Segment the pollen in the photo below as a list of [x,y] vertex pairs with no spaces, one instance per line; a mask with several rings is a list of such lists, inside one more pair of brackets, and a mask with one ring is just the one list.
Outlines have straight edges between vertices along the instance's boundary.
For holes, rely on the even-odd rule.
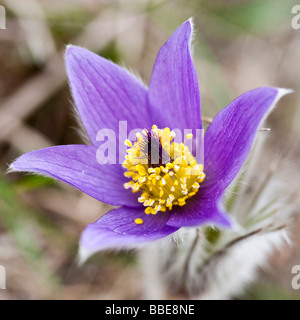
[[135,223],[139,225],[143,224],[144,221],[140,218],[136,218],[138,219],[135,219]]
[[[132,142],[126,139],[125,145],[129,147],[125,160],[122,165],[126,171],[124,174],[130,181],[124,184],[124,189],[131,189],[133,193],[142,192],[137,201],[141,203],[145,208],[145,214],[155,215],[159,212],[164,212],[168,210],[172,210],[175,206],[184,206],[192,197],[196,195],[205,177],[203,170],[203,165],[198,163],[187,146],[183,143],[174,142],[175,133],[168,128],[160,129],[154,124],[150,130],[145,129],[136,134],[137,141]],[[138,225],[144,222],[139,218],[134,221]],[[188,133],[186,139],[192,139],[193,135]]]

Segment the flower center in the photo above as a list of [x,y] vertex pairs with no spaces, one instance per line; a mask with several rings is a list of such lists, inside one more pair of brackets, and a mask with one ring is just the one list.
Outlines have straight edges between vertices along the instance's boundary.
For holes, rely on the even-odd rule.
[[[127,171],[123,174],[132,180],[124,185],[125,189],[130,189],[134,192],[143,191],[138,201],[144,205],[146,214],[156,214],[161,211],[172,210],[173,206],[184,206],[187,200],[196,194],[205,177],[202,164],[197,164],[196,160],[187,146],[183,143],[172,142],[176,134],[168,128],[158,129],[155,124],[150,131],[145,129],[140,133],[136,134],[137,139],[133,144],[130,140],[125,140],[125,144],[129,147],[125,160],[122,165]],[[142,224],[143,220],[140,218],[135,221],[138,224]],[[188,134],[185,139],[191,139],[194,135]]]

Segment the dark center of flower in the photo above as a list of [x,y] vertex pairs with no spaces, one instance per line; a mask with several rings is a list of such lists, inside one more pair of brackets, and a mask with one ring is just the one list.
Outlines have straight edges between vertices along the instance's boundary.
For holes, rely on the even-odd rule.
[[159,167],[164,164],[169,160],[169,162],[173,162],[174,161],[162,146],[162,142],[160,137],[159,136],[157,131],[148,130],[144,130],[143,140],[139,142],[142,157],[147,158],[148,162],[148,167],[150,168],[154,168]]

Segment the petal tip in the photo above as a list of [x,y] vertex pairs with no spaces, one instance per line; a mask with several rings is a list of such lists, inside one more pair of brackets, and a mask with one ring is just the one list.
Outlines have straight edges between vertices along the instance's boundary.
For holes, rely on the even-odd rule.
[[66,56],[71,55],[74,50],[75,48],[76,50],[76,46],[72,45],[73,44],[69,44],[66,46],[65,55]]
[[273,86],[268,86],[266,87],[261,87],[256,89],[261,90],[267,90],[271,91],[276,92],[276,96],[275,94],[274,98],[275,104],[279,100],[284,96],[288,94],[293,93],[294,91],[293,89],[277,87]]
[[87,249],[80,245],[79,248],[77,258],[77,263],[80,267],[81,266],[96,252]]
[[70,53],[77,49],[80,49],[80,47],[72,44],[68,44],[66,47],[66,52],[69,53]]
[[294,90],[292,89],[287,88],[273,87],[273,88],[277,90],[277,98],[278,100],[282,97],[286,95],[294,92]]
[[13,161],[8,167],[6,171],[7,174],[14,172],[23,171],[22,168],[23,167],[19,164],[22,164],[22,159],[25,157],[26,153],[22,155]]
[[188,37],[192,38],[194,27],[193,17],[190,17],[189,19],[184,22],[181,26],[180,28],[179,26],[180,29],[185,30],[186,33],[187,31]]
[[30,163],[30,159],[28,159],[28,154],[29,156],[32,152],[33,151],[26,153],[20,156],[15,160],[11,163],[7,169],[6,173],[16,172],[25,171],[26,171],[26,165],[29,161]]
[[[276,91],[276,94],[273,101],[273,107],[275,106],[282,97],[286,95],[294,92],[294,90],[287,88],[274,87],[270,87],[268,88],[272,89]],[[272,107],[271,110],[273,109]]]
[[190,27],[192,31],[193,28],[194,22],[193,20],[195,20],[193,19],[195,18],[191,17],[183,23],[185,25]]
[[70,44],[66,46],[65,55],[65,60],[68,64],[68,61],[72,61],[73,59],[77,57],[79,58],[83,56],[84,54],[88,54],[90,52],[89,50],[82,47],[71,44]]
[[[171,37],[172,39],[172,36],[175,37],[183,36],[184,38],[189,39],[191,40],[193,33],[194,28],[193,17],[190,17],[190,18],[181,24],[175,31]],[[168,40],[167,43],[169,42]]]
[[14,161],[13,164],[12,162],[6,170],[6,174],[7,174],[18,171],[15,167],[14,165]]
[[81,48],[77,46],[70,44],[66,46],[65,57],[66,61],[67,60],[70,58],[71,58],[76,55],[76,54]]

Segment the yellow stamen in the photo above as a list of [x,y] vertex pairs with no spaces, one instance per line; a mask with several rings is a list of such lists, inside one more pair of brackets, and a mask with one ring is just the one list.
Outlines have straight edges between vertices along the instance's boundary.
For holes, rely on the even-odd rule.
[[193,138],[193,134],[190,133],[186,135],[187,140],[188,139],[192,139]]
[[[124,188],[130,189],[134,192],[142,191],[137,201],[141,203],[145,206],[145,213],[154,215],[167,210],[172,210],[174,206],[184,206],[189,199],[196,195],[205,177],[202,164],[197,164],[196,160],[184,143],[179,144],[172,141],[176,134],[168,128],[160,129],[153,124],[151,134],[145,129],[140,133],[136,133],[137,141],[133,142],[126,140],[125,145],[129,147],[128,152],[122,165],[126,170],[124,176],[132,180],[124,184]],[[153,164],[147,162],[152,158],[148,156],[148,150],[145,151],[145,145],[148,146],[149,142],[149,136],[154,137],[159,145],[159,150],[164,152],[164,158],[160,155],[159,163]],[[136,224],[142,224],[143,220],[139,218],[135,220]],[[190,139],[194,136],[187,133],[186,138]],[[162,161],[166,159],[167,164]]]
[[132,147],[132,144],[130,140],[126,139],[124,143],[126,146],[131,147]]
[[141,218],[137,218],[136,220],[135,218],[135,223],[139,225],[143,224],[144,222]]

